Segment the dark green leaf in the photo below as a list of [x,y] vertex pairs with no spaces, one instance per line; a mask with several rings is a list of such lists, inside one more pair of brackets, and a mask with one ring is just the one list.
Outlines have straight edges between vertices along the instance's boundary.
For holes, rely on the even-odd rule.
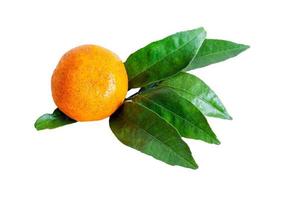
[[232,57],[236,56],[242,52],[249,48],[249,46],[247,45],[239,44],[232,42],[223,40],[211,39],[206,39],[203,43],[197,54],[185,70],[185,71],[192,70],[198,68],[199,68],[212,64],[223,61]]
[[196,54],[205,38],[206,34],[205,30],[201,28],[191,30],[177,33],[167,37],[161,40],[151,43],[143,48],[135,52],[129,56],[125,63],[126,70],[128,75],[129,83],[129,88],[134,88],[141,87],[160,80],[164,79],[177,73],[187,67],[190,62]]
[[34,125],[37,130],[49,129],[53,129],[58,127],[73,123],[77,122],[76,121],[70,118],[63,113],[62,113],[57,107],[52,114],[45,114],[38,118],[35,123]]
[[225,108],[221,101],[215,93],[202,80],[195,76],[184,72],[180,72],[180,73],[170,78],[158,83],[156,87],[167,87],[172,89],[179,95],[190,101],[192,103],[204,114],[211,117],[215,117],[223,119],[232,119]]
[[201,112],[190,102],[186,99],[180,96],[173,90],[167,87],[163,88],[155,88],[139,94],[133,97],[131,101],[141,104],[156,113],[162,118],[175,127],[181,136],[194,139],[199,139],[209,143],[220,144],[220,143],[216,136],[211,129],[207,121]]
[[109,119],[111,129],[119,140],[126,145],[156,158],[171,165],[178,165],[194,169],[198,167],[192,156],[189,148],[185,142],[181,138],[176,129],[169,124],[155,113],[140,104],[129,101],[126,101]]

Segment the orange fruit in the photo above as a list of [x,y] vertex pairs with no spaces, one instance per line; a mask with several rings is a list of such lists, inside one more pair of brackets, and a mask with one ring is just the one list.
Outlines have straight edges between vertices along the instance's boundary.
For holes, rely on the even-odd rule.
[[117,55],[105,48],[94,45],[83,45],[72,49],[63,55],[52,75],[51,86],[53,99],[58,108],[68,116],[78,121],[90,121],[103,119],[111,115],[123,102],[128,89],[128,79],[124,64]]

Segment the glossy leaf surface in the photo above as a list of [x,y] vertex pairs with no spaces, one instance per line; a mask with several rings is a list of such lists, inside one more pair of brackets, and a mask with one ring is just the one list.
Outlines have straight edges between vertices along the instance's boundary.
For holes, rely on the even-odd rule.
[[57,109],[53,110],[55,111],[51,114],[45,114],[38,118],[35,123],[34,125],[37,130],[49,129],[53,129],[59,127],[69,124],[75,123],[76,121],[72,119],[67,116],[57,108]]
[[205,117],[191,102],[184,98],[180,96],[174,91],[167,87],[163,88],[156,88],[150,89],[133,97],[131,101],[141,104],[156,113],[162,118],[175,127],[181,136],[193,139],[199,139],[209,143],[220,144],[220,143],[216,136],[211,129]]
[[205,38],[206,34],[205,30],[201,28],[191,30],[177,33],[169,36],[161,40],[153,42],[143,48],[140,49],[129,56],[125,63],[126,70],[128,75],[129,83],[129,88],[134,88],[141,87],[160,80],[164,79],[177,73],[181,71],[186,68],[198,51],[203,42]]
[[124,144],[142,152],[171,165],[178,165],[194,169],[198,167],[192,156],[189,148],[185,142],[181,138],[176,129],[169,124],[155,113],[140,104],[129,101],[126,101],[110,118],[110,127],[118,139]]
[[198,68],[199,68],[212,64],[223,61],[225,60],[236,56],[242,52],[249,48],[249,46],[248,45],[240,44],[224,40],[210,39],[206,39],[203,43],[197,54],[185,70],[185,71],[192,70]]
[[188,100],[192,103],[204,114],[211,117],[215,117],[225,119],[232,119],[228,113],[225,107],[214,91],[210,89],[208,85],[206,84],[200,79],[194,75],[183,72],[178,74],[157,84],[156,88],[157,87],[165,87],[173,89],[179,96],[183,97]]

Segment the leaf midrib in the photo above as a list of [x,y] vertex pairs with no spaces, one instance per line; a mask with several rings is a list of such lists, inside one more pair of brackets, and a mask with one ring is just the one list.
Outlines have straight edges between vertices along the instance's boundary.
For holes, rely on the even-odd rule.
[[[196,167],[198,166],[193,163],[192,163],[184,158],[184,157],[179,154],[173,149],[165,143],[162,141],[161,141],[145,129],[141,127],[132,120],[131,121],[134,125],[136,127],[139,129],[140,129],[152,138],[154,139],[165,146],[166,147],[168,147],[166,148],[172,151],[170,152],[173,152],[176,156],[177,157],[186,162],[190,164],[190,166],[195,167]],[[160,119],[161,117],[156,113],[152,111],[148,108],[138,103],[135,103],[138,105],[145,108],[146,109],[147,109],[151,112],[158,116]],[[175,131],[177,130],[175,129],[174,129]]]
[[140,97],[144,98],[158,106],[166,110],[167,110],[177,116],[183,120],[197,129],[198,129],[205,134],[206,134],[206,131],[202,129],[203,128],[197,126],[191,122],[185,119],[181,116],[173,111],[169,109],[154,101],[144,96],[140,95]]
[[[154,63],[149,66],[146,67],[145,70],[144,70],[137,74],[128,81],[132,81],[132,80],[146,72],[146,71],[154,66],[158,63],[162,61],[167,57],[168,57],[177,51],[178,51],[187,45],[196,38],[199,37],[200,33],[199,33],[190,40],[188,41],[184,44],[180,46],[178,46],[180,47],[172,51],[162,58],[158,60],[158,61]],[[199,46],[198,50],[200,48]]]
[[221,113],[224,114],[223,110],[220,110],[220,108],[218,108],[213,104],[210,103],[206,100],[201,97],[202,96],[196,95],[194,94],[189,92],[186,90],[180,88],[172,87],[174,86],[165,85],[161,85],[164,87],[168,87],[176,91],[177,90],[181,91],[182,92],[186,93],[194,97],[194,98],[198,98],[204,102],[209,105],[212,105],[213,109],[214,108]]
[[[233,48],[226,50],[218,51],[214,53],[204,54],[206,55],[202,55],[199,57],[204,58],[210,56],[219,54],[227,52],[239,50],[244,48],[242,47],[244,46],[240,46],[240,47]],[[243,47],[245,48],[247,48],[247,47]]]
[[51,114],[46,114],[42,116],[46,119],[41,119],[41,117],[36,121],[35,125],[37,128],[41,128],[47,126],[48,129],[48,125],[53,123],[53,121],[57,119],[56,117]]

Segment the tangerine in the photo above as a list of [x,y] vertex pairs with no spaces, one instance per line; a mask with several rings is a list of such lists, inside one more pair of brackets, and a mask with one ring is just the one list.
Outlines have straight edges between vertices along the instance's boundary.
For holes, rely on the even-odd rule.
[[103,119],[109,116],[121,105],[125,98],[128,88],[128,80],[126,70],[124,64],[118,56],[109,50],[99,46],[93,45],[83,45],[72,49],[63,55],[52,75],[51,84],[52,96],[55,103],[59,109],[72,119],[79,121],[91,121]]

